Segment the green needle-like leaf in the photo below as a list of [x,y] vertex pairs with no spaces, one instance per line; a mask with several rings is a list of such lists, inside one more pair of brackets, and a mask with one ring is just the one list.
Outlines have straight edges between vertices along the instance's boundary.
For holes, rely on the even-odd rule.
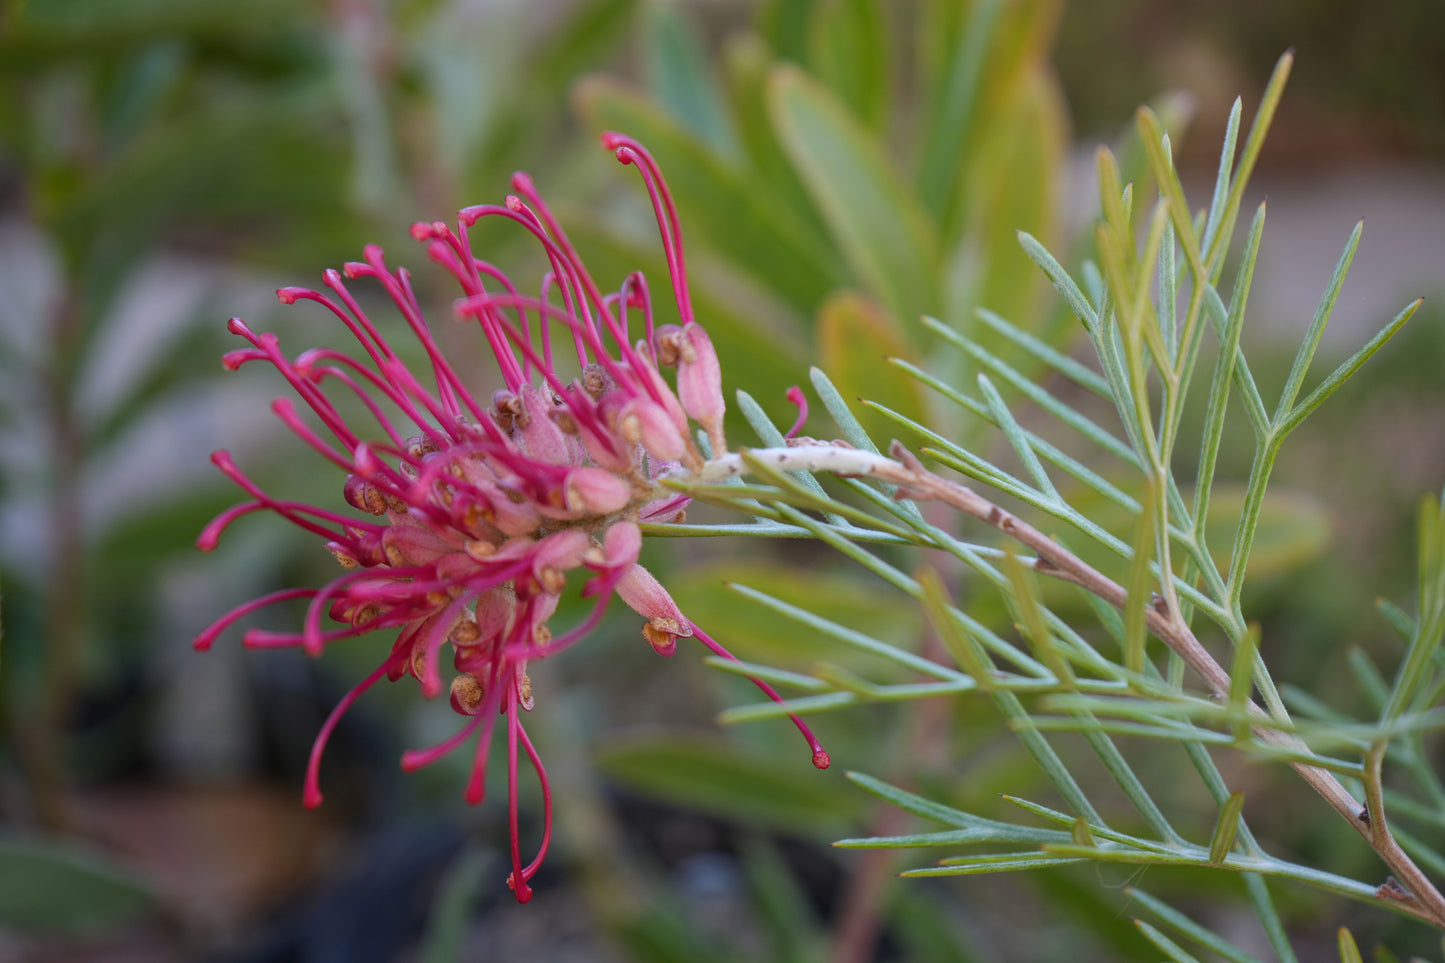
[[1351,932],[1346,927],[1340,927],[1337,934],[1337,944],[1341,963],[1363,963],[1363,959],[1357,944]]
[[1295,358],[1288,376],[1273,418],[1276,425],[1282,424],[1295,401],[1333,309],[1361,238],[1363,224],[1361,220],[1354,228],[1333,273]]
[[1147,611],[1152,602],[1150,562],[1155,538],[1155,499],[1147,492],[1135,531],[1127,588],[1128,593],[1124,612],[1125,654],[1125,667],[1130,673],[1139,674],[1143,672],[1147,634]]
[[1166,954],[1173,963],[1199,963],[1197,958],[1187,953],[1178,945],[1153,926],[1141,920],[1135,919],[1135,925],[1146,938],[1158,948]]
[[1144,907],[1169,926],[1232,963],[1262,963],[1258,959],[1231,945],[1214,933],[1195,922],[1162,901],[1139,889],[1126,887],[1125,891],[1131,900]]
[[1418,299],[1406,307],[1365,345],[1339,366],[1312,391],[1304,400],[1300,401],[1278,425],[1276,430],[1285,435],[1296,427],[1338,389],[1375,353],[1398,332],[1415,313],[1424,300]]
[[1258,624],[1249,627],[1244,636],[1236,645],[1231,665],[1230,690],[1228,694],[1228,706],[1231,713],[1237,714],[1240,721],[1236,727],[1236,732],[1242,739],[1248,728],[1248,716],[1247,707],[1251,691],[1256,657],[1260,641],[1261,633]]
[[1210,862],[1216,865],[1222,864],[1232,849],[1234,844],[1245,797],[1243,790],[1238,790],[1231,794],[1228,800],[1221,809],[1209,845]]

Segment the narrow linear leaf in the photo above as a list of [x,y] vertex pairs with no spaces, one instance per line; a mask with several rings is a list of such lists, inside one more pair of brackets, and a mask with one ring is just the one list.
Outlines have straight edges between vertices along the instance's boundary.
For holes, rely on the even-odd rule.
[[1272,420],[1281,425],[1294,404],[1324,331],[1362,236],[1363,220],[1356,224],[1349,238],[1298,350]]
[[1196,481],[1194,515],[1196,531],[1205,532],[1217,458],[1223,433],[1229,397],[1229,386],[1234,378],[1240,338],[1266,213],[1266,206],[1262,201],[1257,210],[1236,277],[1211,385]]
[[1242,721],[1236,724],[1237,735],[1243,738],[1248,732],[1247,705],[1251,692],[1255,663],[1261,636],[1259,624],[1252,624],[1247,630],[1244,636],[1236,645],[1231,665],[1231,675],[1228,705],[1231,714],[1237,714]]
[[1268,884],[1264,876],[1258,873],[1244,873],[1243,878],[1245,887],[1268,939],[1278,958],[1280,963],[1299,963],[1278,911],[1270,894]]
[[1155,537],[1154,533],[1158,501],[1153,497],[1152,483],[1146,483],[1145,497],[1135,531],[1127,587],[1128,592],[1124,614],[1125,653],[1125,666],[1132,674],[1143,673],[1147,635],[1147,608],[1151,603],[1151,574],[1150,565]]
[[1135,902],[1147,909],[1162,921],[1176,930],[1232,963],[1261,963],[1261,961],[1230,944],[1217,935],[1155,897],[1139,889],[1126,886],[1125,893]]
[[1337,934],[1337,944],[1341,963],[1363,963],[1363,958],[1356,942],[1350,931],[1344,927],[1340,927]]
[[1219,229],[1224,216],[1228,195],[1242,112],[1242,98],[1236,97],[1231,108],[1226,127],[1226,132],[1221,151],[1213,196],[1210,206],[1202,242],[1206,249],[1211,248],[1213,240]]
[[960,876],[1031,870],[1084,863],[1088,859],[1052,857],[1046,854],[1002,854],[997,856],[977,859],[965,864],[950,863],[949,865],[923,869],[908,870],[899,875],[906,877]]
[[1389,625],[1404,641],[1408,642],[1414,637],[1416,630],[1416,624],[1413,618],[1395,603],[1382,597],[1376,599],[1375,603],[1378,611]]
[[1153,926],[1141,920],[1135,919],[1135,924],[1138,929],[1149,941],[1166,954],[1169,959],[1175,963],[1199,963],[1197,958],[1185,952],[1182,948]]
[[1060,500],[1059,494],[1035,452],[1028,438],[988,376],[980,371],[977,377],[977,383],[995,421],[1003,431],[1018,457],[1032,477],[1036,486],[1041,492],[1055,500]]
[[980,644],[965,632],[960,622],[952,616],[952,602],[937,572],[931,568],[923,567],[914,574],[922,591],[922,602],[930,624],[959,666],[976,680],[981,689],[989,689],[993,683],[989,663],[985,652]]
[[1240,789],[1231,794],[1221,810],[1209,844],[1210,863],[1221,865],[1233,847],[1246,794]]
[[898,788],[875,778],[859,772],[850,771],[845,774],[848,779],[865,791],[909,813],[959,828],[967,828],[979,824],[979,818]]
[[[1042,362],[1083,387],[1105,398],[1111,397],[1107,383],[1099,374],[1072,358],[1055,349],[1035,336],[1017,327],[987,308],[978,308],[974,314],[986,327],[1027,351]],[[924,324],[937,333],[945,337],[959,337],[957,333],[936,319],[924,318]]]
[[1031,260],[1042,269],[1071,310],[1089,331],[1093,331],[1098,325],[1098,315],[1070,275],[1036,238],[1022,230],[1018,235],[1020,244]]
[[1046,617],[1039,595],[1039,587],[1031,572],[1026,570],[1016,555],[1011,552],[1005,556],[1003,567],[1013,589],[1012,600],[1022,621],[1023,630],[1039,657],[1056,679],[1068,686],[1074,679],[1073,672],[1062,655],[1047,625]]
[[1289,414],[1280,424],[1277,430],[1286,434],[1296,427],[1338,389],[1410,320],[1424,301],[1419,298],[1406,307],[1365,345],[1339,366],[1303,400],[1291,410]]
[[1268,83],[1244,146],[1222,215],[1219,232],[1214,235],[1210,248],[1206,253],[1206,258],[1211,264],[1220,261],[1222,251],[1232,233],[1234,221],[1241,206],[1245,189],[1251,176],[1281,98],[1293,64],[1293,50],[1284,53],[1278,60]]

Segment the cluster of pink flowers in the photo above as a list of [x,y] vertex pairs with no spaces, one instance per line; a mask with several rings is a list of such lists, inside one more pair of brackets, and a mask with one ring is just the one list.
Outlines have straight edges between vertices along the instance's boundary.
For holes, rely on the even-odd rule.
[[[501,385],[484,406],[444,356],[425,321],[406,270],[389,268],[380,247],[367,246],[363,260],[325,273],[323,291],[289,286],[277,292],[282,302],[314,301],[345,324],[365,352],[364,358],[320,347],[288,359],[274,334],[254,332],[237,318],[229,327],[251,345],[225,355],[228,370],[254,360],[273,364],[320,422],[318,431],[283,397],[271,407],[297,436],[345,473],[344,496],[354,514],[274,498],[241,472],[224,450],[213,454],[213,462],[250,496],[208,524],[197,543],[208,552],[228,525],[246,514],[267,510],[320,537],[346,572],[322,588],[280,590],[232,610],[201,633],[194,645],[206,650],[223,630],[252,611],[287,599],[310,599],[301,632],[247,631],[243,644],[259,648],[294,646],[318,656],[329,643],[377,632],[395,633],[382,662],[337,704],[315,739],[305,780],[304,804],[320,805],[319,766],[326,742],[347,707],[378,680],[413,676],[428,699],[449,688],[451,706],[465,721],[454,736],[437,746],[404,754],[403,769],[421,767],[477,738],[465,798],[474,805],[483,799],[487,753],[495,721],[506,718],[512,871],[507,883],[523,903],[550,839],[551,799],[544,767],[520,719],[534,701],[526,665],[571,646],[595,628],[614,594],[645,619],[642,635],[661,655],[672,655],[680,638],[696,638],[716,654],[733,657],[686,617],[656,578],[638,563],[642,522],[680,521],[688,498],[656,485],[660,475],[701,471],[705,459],[693,437],[693,422],[705,432],[713,455],[726,453],[720,367],[709,337],[692,314],[677,214],[661,173],[646,149],[626,136],[606,134],[603,145],[640,171],[660,228],[682,325],[655,326],[647,285],[640,272],[627,277],[616,293],[603,293],[526,175],[516,174],[506,203],[463,208],[454,227],[440,221],[413,225],[412,234],[463,289],[455,314],[477,324],[498,366]],[[508,218],[537,239],[550,265],[537,296],[522,295],[499,269],[473,255],[467,229],[483,217]],[[344,282],[365,278],[380,284],[423,347],[432,370],[424,377],[406,368]],[[536,857],[523,866],[518,836],[517,781],[519,744],[541,780],[545,827]],[[586,573],[580,595],[596,601],[582,623],[554,635],[549,623],[573,572]],[[323,388],[355,395],[374,421],[365,431],[348,424]],[[806,725],[793,716],[821,769],[829,760]],[[578,375],[564,383],[551,333],[561,331],[563,368]],[[643,338],[632,342],[628,314],[641,314]],[[675,388],[660,372],[675,367]]]

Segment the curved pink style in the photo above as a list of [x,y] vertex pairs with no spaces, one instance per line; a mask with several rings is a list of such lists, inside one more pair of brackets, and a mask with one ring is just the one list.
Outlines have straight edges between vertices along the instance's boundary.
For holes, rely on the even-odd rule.
[[[661,234],[682,327],[656,327],[648,287],[641,274],[628,275],[617,292],[604,294],[526,174],[515,175],[506,204],[466,207],[452,226],[440,221],[413,224],[411,234],[462,289],[454,313],[476,324],[495,362],[501,387],[484,403],[446,357],[422,314],[407,269],[390,267],[381,248],[368,244],[361,260],[323,274],[324,291],[288,286],[276,292],[283,303],[315,302],[344,324],[362,349],[360,355],[315,348],[290,359],[276,338],[232,318],[229,329],[251,345],[225,355],[228,370],[260,360],[275,366],[305,407],[277,398],[272,410],[303,442],[344,472],[342,512],[274,498],[246,476],[225,451],[212,459],[249,497],[208,524],[196,544],[209,552],[233,521],[267,510],[317,536],[345,571],[320,589],[285,589],[236,607],[199,634],[194,645],[207,650],[222,631],[260,607],[301,597],[310,600],[300,632],[249,630],[243,638],[250,647],[294,646],[318,656],[333,642],[382,631],[394,638],[385,659],[337,704],[315,739],[305,778],[304,804],[321,804],[320,768],[325,745],[345,711],[372,685],[412,676],[428,699],[446,692],[463,723],[456,734],[435,747],[403,754],[403,769],[422,767],[476,739],[465,798],[482,801],[487,753],[497,718],[505,717],[513,893],[525,903],[550,840],[552,800],[545,769],[520,719],[535,704],[526,664],[575,644],[598,623],[614,595],[644,617],[643,637],[662,654],[671,654],[679,638],[695,638],[724,659],[733,656],[686,618],[659,582],[637,563],[641,522],[679,520],[688,499],[656,489],[656,476],[681,464],[695,470],[704,463],[692,426],[705,430],[714,455],[725,452],[721,371],[716,353],[691,309],[679,219],[661,172],[645,148],[628,137],[608,133],[602,143],[641,173]],[[535,296],[527,295],[471,249],[467,229],[484,217],[509,219],[539,243],[550,267]],[[428,370],[411,370],[347,287],[356,278],[379,284],[421,347]],[[519,743],[541,782],[545,827],[537,856],[522,865],[517,806]],[[584,622],[554,637],[548,622],[578,571],[587,575],[580,594],[594,604]],[[327,390],[362,404],[369,424],[351,425]],[[793,715],[819,769],[829,760],[806,725]],[[641,313],[644,338],[633,342],[628,312]],[[782,701],[766,682],[754,680],[771,699]],[[677,367],[674,388],[661,368]]]

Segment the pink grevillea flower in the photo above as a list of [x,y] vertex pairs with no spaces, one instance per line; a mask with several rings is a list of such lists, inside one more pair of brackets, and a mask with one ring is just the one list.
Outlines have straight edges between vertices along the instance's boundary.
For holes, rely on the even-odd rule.
[[[688,499],[655,484],[661,473],[700,471],[705,458],[693,439],[694,425],[706,434],[713,455],[726,453],[719,358],[691,309],[678,216],[660,171],[640,143],[609,133],[602,142],[623,163],[637,166],[656,214],[682,324],[657,327],[643,275],[630,274],[615,293],[603,293],[526,175],[518,173],[506,203],[460,210],[455,227],[439,221],[414,225],[411,234],[463,290],[454,313],[478,328],[499,370],[482,378],[464,378],[444,356],[421,312],[408,271],[389,267],[380,247],[367,246],[363,260],[323,274],[325,291],[290,286],[277,292],[282,302],[314,301],[348,328],[362,349],[354,355],[320,347],[289,358],[274,334],[254,332],[238,318],[229,327],[251,345],[225,355],[228,370],[256,360],[273,364],[314,416],[304,419],[290,399],[276,399],[272,409],[302,440],[344,473],[342,493],[351,510],[337,511],[275,498],[247,477],[223,450],[212,461],[250,496],[208,524],[197,543],[208,552],[233,520],[266,509],[319,537],[345,572],[321,588],[282,590],[237,607],[202,632],[194,645],[206,650],[224,629],[254,610],[290,599],[310,599],[301,632],[248,630],[247,647],[299,647],[314,657],[334,642],[382,632],[392,640],[379,664],[331,712],[314,742],[305,779],[304,802],[320,805],[319,768],[324,748],[341,715],[373,684],[412,676],[427,699],[449,690],[451,708],[463,719],[455,735],[435,747],[404,753],[400,764],[409,771],[473,743],[467,802],[482,801],[487,754],[497,718],[505,717],[513,892],[524,903],[551,836],[551,799],[545,769],[520,719],[535,703],[527,666],[586,637],[615,595],[645,620],[641,633],[660,655],[672,655],[680,638],[694,638],[720,657],[734,657],[684,615],[664,587],[638,562],[643,522],[680,520]],[[473,255],[467,229],[484,217],[512,220],[541,246],[549,265],[537,296],[523,295],[499,269]],[[349,279],[379,284],[424,350],[430,371],[415,373],[404,364],[346,286]],[[518,836],[517,791],[519,744],[539,776],[545,826],[537,856],[524,866]],[[580,624],[554,634],[549,623],[574,573],[594,607]],[[328,392],[351,397],[369,414],[364,427],[349,423]],[[829,759],[806,725],[794,715],[820,769]],[[503,384],[485,405],[472,393],[476,380]],[[629,317],[641,313],[643,337],[633,342]],[[770,698],[782,701],[765,682],[754,680]],[[675,387],[661,372],[675,367]]]

